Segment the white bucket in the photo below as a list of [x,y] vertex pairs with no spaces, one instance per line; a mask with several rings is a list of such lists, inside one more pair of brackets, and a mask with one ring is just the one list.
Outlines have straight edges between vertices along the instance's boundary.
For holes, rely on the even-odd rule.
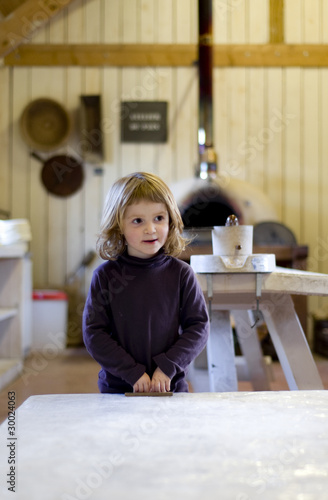
[[67,321],[68,313],[68,297],[65,292],[57,290],[33,290],[33,297],[32,333],[32,350],[38,350],[47,349],[51,352],[60,352],[66,348]]

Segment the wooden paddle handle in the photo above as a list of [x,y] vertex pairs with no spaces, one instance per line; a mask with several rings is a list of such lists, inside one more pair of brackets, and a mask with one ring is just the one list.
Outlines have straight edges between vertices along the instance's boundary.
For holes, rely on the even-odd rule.
[[146,396],[151,397],[158,397],[173,396],[173,392],[127,392],[126,391],[125,396],[130,397]]

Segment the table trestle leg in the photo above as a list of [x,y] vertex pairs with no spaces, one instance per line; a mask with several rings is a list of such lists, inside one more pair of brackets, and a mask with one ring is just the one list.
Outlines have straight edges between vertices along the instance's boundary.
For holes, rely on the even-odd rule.
[[262,300],[261,310],[270,335],[286,378],[288,385],[291,390],[320,390],[324,389],[322,382],[301,325],[295,310],[293,301],[290,295],[282,294],[271,294],[265,296],[265,300]]
[[270,390],[270,385],[260,343],[258,336],[257,329],[252,326],[253,318],[252,310],[233,310],[232,315],[234,319],[236,328],[236,333],[242,353],[246,361],[250,379],[251,382],[255,391],[265,391]]
[[229,311],[221,311],[213,309],[211,310],[210,334],[207,346],[207,356],[210,392],[232,392],[238,390],[237,373],[235,363],[233,337],[230,319],[230,315]]

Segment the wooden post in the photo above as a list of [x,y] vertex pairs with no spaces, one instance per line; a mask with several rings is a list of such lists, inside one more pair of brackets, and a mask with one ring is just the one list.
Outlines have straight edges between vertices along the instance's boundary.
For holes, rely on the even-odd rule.
[[284,43],[284,0],[270,0],[270,44],[280,44]]

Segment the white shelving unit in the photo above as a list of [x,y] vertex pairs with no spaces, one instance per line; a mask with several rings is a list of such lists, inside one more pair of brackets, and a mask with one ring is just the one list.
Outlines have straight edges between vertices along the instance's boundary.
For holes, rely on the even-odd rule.
[[1,309],[0,310],[0,321],[3,321],[10,318],[14,317],[17,313],[17,309],[15,308],[3,308]]
[[32,299],[32,266],[30,258],[27,252],[28,248],[27,244],[21,242],[20,244],[0,246],[0,391],[21,373],[23,366],[23,361],[30,348],[31,342],[31,321]]

